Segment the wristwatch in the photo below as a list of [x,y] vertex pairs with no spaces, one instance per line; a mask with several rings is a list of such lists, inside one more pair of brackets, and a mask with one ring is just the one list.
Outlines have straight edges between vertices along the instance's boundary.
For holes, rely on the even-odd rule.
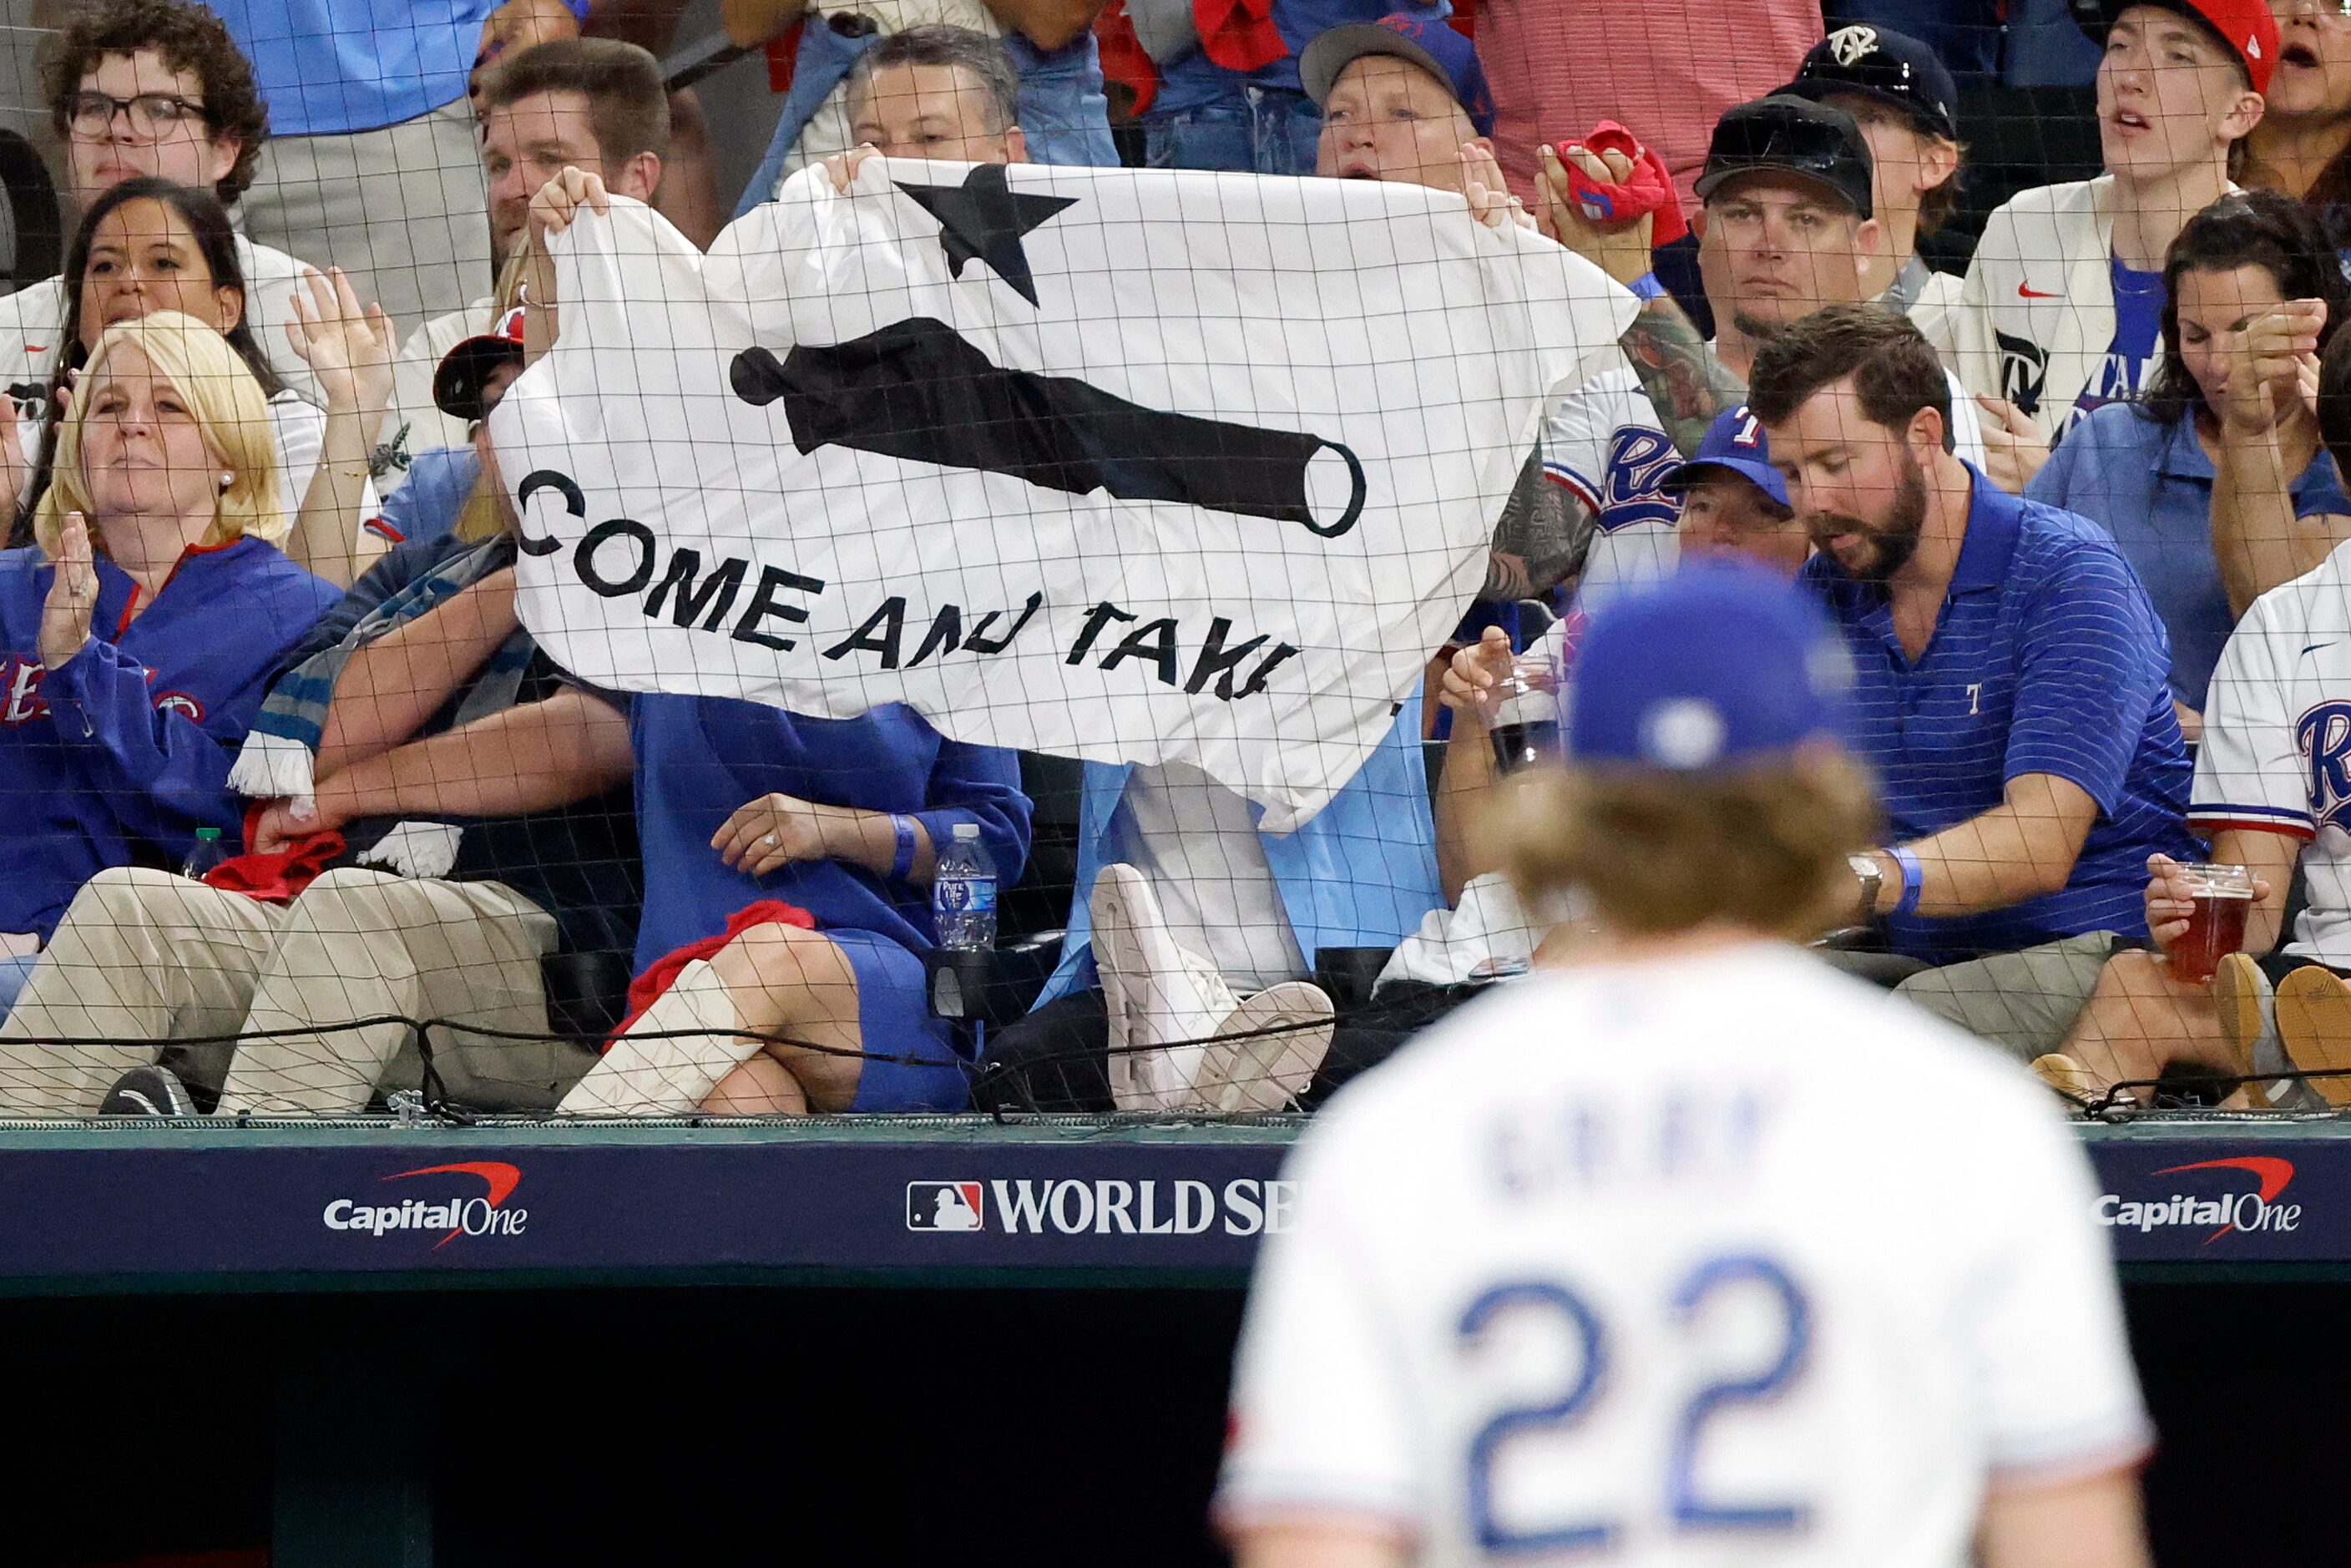
[[1865,918],[1874,918],[1876,914],[1878,899],[1885,878],[1882,867],[1874,854],[1855,854],[1849,856],[1848,862],[1858,881],[1862,894],[1861,910]]

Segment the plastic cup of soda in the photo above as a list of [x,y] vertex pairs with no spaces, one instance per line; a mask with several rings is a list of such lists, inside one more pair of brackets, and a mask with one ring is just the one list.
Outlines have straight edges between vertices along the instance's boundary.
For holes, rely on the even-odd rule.
[[2200,983],[2211,981],[2224,955],[2243,949],[2248,918],[2254,894],[2252,873],[2245,865],[2216,864],[2183,865],[2173,874],[2187,885],[2191,903],[2187,932],[2169,946],[2168,958],[2173,976],[2183,982]]

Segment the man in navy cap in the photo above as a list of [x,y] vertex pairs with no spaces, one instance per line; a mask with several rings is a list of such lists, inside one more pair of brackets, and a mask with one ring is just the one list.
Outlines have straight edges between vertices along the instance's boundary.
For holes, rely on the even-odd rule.
[[1870,24],[1842,27],[1809,51],[1794,80],[1781,91],[1828,105],[1853,116],[1869,146],[1874,173],[1873,209],[1885,235],[1885,249],[1862,262],[1863,295],[1916,320],[1932,342],[1940,340],[1942,318],[1957,304],[1962,284],[1959,275],[1932,271],[1916,250],[1919,237],[1934,234],[1956,205],[1963,151],[1958,139],[1956,83],[1933,49],[1905,34]]
[[[1437,1029],[1349,1089],[1309,1128],[1283,1174],[1298,1184],[1295,1218],[1261,1249],[1238,1352],[1217,1514],[1241,1567],[1506,1563],[1578,1552],[1622,1563],[1959,1562],[2145,1568],[2136,1470],[2149,1440],[2085,1157],[2035,1083],[1974,1040],[1837,976],[1792,945],[1830,923],[1851,887],[1844,859],[1875,827],[1876,800],[1837,734],[1846,727],[1845,661],[1818,610],[1764,575],[1716,564],[1627,594],[1594,618],[1573,681],[1568,770],[1536,774],[1502,831],[1535,907],[1573,899],[1581,928],[1545,946],[1531,975]],[[1755,1369],[1734,1417],[1699,1387],[1732,1322]],[[1885,1103],[1967,1106],[1966,1117],[1855,1117],[1855,1061]]]

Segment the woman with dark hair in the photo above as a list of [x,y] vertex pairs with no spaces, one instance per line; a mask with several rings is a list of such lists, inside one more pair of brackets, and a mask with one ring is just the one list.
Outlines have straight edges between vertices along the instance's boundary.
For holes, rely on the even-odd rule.
[[[144,176],[118,183],[91,204],[69,247],[63,278],[66,289],[65,347],[44,403],[29,422],[6,400],[0,400],[0,493],[17,497],[20,536],[48,481],[57,436],[53,416],[96,340],[110,326],[163,309],[178,310],[214,328],[251,371],[268,402],[283,483],[300,507],[287,553],[343,587],[377,554],[359,523],[378,509],[365,489],[365,454],[389,399],[392,333],[380,310],[361,312],[342,278],[309,274],[292,298],[291,347],[308,362],[329,404],[324,413],[286,386],[254,337],[235,237],[225,210],[210,193]],[[331,448],[337,467],[319,461]]]
[[2280,48],[2262,117],[2245,140],[2246,160],[2240,183],[2291,195],[2311,208],[2335,244],[2351,250],[2351,15],[2335,0],[2269,0],[2280,29]]
[[2320,440],[2315,417],[2296,385],[2294,355],[2320,349],[2351,309],[2351,292],[2318,221],[2299,203],[2269,191],[2233,193],[2192,217],[2167,252],[2160,363],[2141,397],[2097,409],[2076,423],[2024,494],[2105,524],[2146,587],[2171,638],[2173,694],[2189,739],[2199,733],[2206,684],[2230,631],[2252,599],[2308,569],[2351,532],[2351,500]]

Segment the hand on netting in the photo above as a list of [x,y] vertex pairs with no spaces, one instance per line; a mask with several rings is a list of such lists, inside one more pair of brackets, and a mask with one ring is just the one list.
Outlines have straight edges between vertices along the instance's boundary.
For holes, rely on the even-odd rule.
[[1977,394],[1976,401],[1989,417],[1980,424],[1987,454],[1986,474],[2003,492],[2019,495],[2049,458],[2050,445],[2030,416],[2005,399]]
[[380,413],[390,407],[398,340],[390,319],[378,303],[362,308],[343,269],[335,267],[323,275],[310,268],[291,293],[292,319],[285,325],[287,339],[294,350],[310,366],[327,397],[329,411]]
[[827,827],[841,816],[839,809],[820,805],[776,792],[755,799],[734,812],[710,841],[726,866],[758,877],[789,863],[820,861],[830,858]]
[[836,194],[847,194],[862,169],[869,160],[881,155],[878,149],[869,143],[862,143],[848,151],[829,156],[822,162]]
[[[2193,909],[2190,889],[2179,873],[2183,870],[2182,863],[2157,853],[2148,857],[2149,882],[2143,899],[2150,936],[2158,951],[2168,955],[2171,945],[2185,936]],[[2271,883],[2257,875],[2252,880],[2255,900],[2263,902],[2271,896]]]
[[[1541,150],[1541,165],[1537,176],[1537,214],[1539,230],[1589,260],[1619,283],[1628,285],[1651,272],[1655,214],[1646,214],[1628,222],[1603,225],[1585,217],[1571,196],[1570,174],[1560,152],[1547,145]],[[1599,183],[1623,186],[1632,176],[1635,162],[1617,151],[1600,153],[1571,143],[1564,152],[1587,177]]]
[[1474,143],[1462,146],[1458,154],[1462,166],[1464,193],[1473,215],[1484,225],[1499,229],[1512,225],[1535,228],[1534,221],[1521,202],[1509,191],[1499,162],[1490,152]]
[[1442,675],[1438,699],[1443,706],[1490,727],[1502,700],[1501,685],[1511,676],[1513,656],[1509,636],[1498,626],[1487,626],[1479,643],[1457,650]]
[[68,513],[57,545],[54,576],[43,605],[38,635],[38,653],[44,667],[53,672],[74,657],[89,640],[99,587],[87,524],[81,512]]

